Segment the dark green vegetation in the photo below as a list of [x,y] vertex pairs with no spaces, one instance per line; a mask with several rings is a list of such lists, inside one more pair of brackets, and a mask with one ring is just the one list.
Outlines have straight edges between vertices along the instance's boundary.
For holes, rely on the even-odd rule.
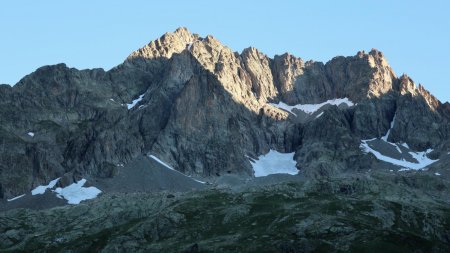
[[[423,174],[395,176],[387,181],[381,173],[371,176],[365,175],[344,179],[284,183],[238,191],[220,189],[179,194],[162,193],[154,194],[146,193],[105,195],[89,203],[52,209],[44,211],[14,210],[0,215],[0,250],[6,252],[224,252],[448,252],[450,248],[450,206],[448,201],[438,201],[434,199],[448,199],[441,196],[448,195],[448,186],[437,179]],[[428,185],[442,185],[439,190]]]

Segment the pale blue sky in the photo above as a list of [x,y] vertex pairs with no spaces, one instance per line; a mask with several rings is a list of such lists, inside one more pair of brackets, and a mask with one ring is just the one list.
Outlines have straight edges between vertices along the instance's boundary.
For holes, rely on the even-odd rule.
[[383,52],[397,74],[408,73],[417,83],[421,83],[442,101],[450,101],[450,82],[448,76],[450,72],[450,1],[442,0],[415,1],[411,0],[377,0],[281,1],[246,1],[242,0],[214,1],[145,1],[129,0],[125,1],[103,0],[80,1],[42,0],[13,0],[0,2],[0,83],[15,84],[20,78],[41,66],[64,62],[69,66],[81,69],[99,67],[108,69],[122,62],[129,53],[167,32],[183,26],[203,37],[210,33],[237,52],[252,45],[270,56],[289,52],[306,60],[327,61],[338,55],[355,55],[357,51],[377,48]]

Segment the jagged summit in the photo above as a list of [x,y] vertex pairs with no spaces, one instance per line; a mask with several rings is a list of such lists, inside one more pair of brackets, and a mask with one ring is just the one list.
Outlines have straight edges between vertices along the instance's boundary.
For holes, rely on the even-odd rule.
[[150,59],[160,57],[170,58],[173,53],[179,53],[184,50],[187,46],[200,38],[198,34],[192,34],[187,28],[181,27],[172,32],[168,32],[158,39],[150,42],[150,43],[139,49],[130,54],[127,59],[132,59],[138,57],[146,58]]
[[[228,90],[239,100],[245,100],[248,94],[256,94],[257,101],[264,103],[280,99],[288,104],[321,102],[336,96],[349,97],[356,101],[360,101],[368,97],[379,97],[392,91],[404,93],[409,92],[414,94],[414,90],[397,84],[402,78],[398,78],[381,51],[373,48],[370,52],[360,51],[354,56],[344,57],[336,57],[321,66],[320,62],[309,61],[305,63],[302,59],[289,54],[277,55],[272,59],[254,47],[246,48],[238,55],[210,35],[203,38],[196,34],[191,33],[187,28],[181,27],[173,32],[165,34],[160,38],[137,50],[130,55],[126,60],[139,59],[171,58],[174,53],[179,54],[185,50],[189,51],[203,67],[216,74]],[[312,75],[315,80],[312,88],[301,84],[297,88],[292,79],[298,79],[299,75],[306,78]],[[244,66],[252,68],[246,77],[239,69]],[[321,86],[323,90],[313,96],[308,89],[316,89]],[[352,72],[347,77],[336,75],[336,73],[345,73],[349,67]],[[239,87],[229,87],[230,80]],[[255,104],[254,109],[257,110],[260,106]],[[248,101],[240,101],[252,106]],[[246,86],[250,86],[249,89],[241,89]],[[431,106],[439,102],[430,102]],[[283,74],[275,73],[282,70]],[[236,96],[235,91],[241,93]],[[240,73],[239,77],[236,73]],[[438,100],[434,98],[430,100]]]

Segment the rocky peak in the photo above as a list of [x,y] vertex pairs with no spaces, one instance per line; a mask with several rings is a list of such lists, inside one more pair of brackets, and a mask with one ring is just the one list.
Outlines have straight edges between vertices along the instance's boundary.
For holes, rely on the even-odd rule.
[[395,76],[388,62],[384,56],[384,54],[376,49],[372,49],[367,56],[367,59],[372,68],[376,68],[377,66],[383,68],[388,69],[391,73],[394,77]]
[[328,78],[332,85],[333,95],[340,97],[348,97],[357,102],[370,98],[379,97],[393,90],[396,79],[395,74],[384,57],[382,53],[376,50],[372,50],[368,54],[363,51],[358,52],[355,56],[345,57],[336,57],[326,63],[326,70]]
[[408,76],[408,75],[404,74],[399,78],[399,91],[401,95],[410,94],[413,96],[422,96],[430,108],[434,111],[441,105],[441,102],[420,84],[417,86],[413,80]]
[[209,70],[210,72],[218,74],[224,71],[222,67],[226,61],[236,61],[235,57],[231,49],[225,46],[219,41],[211,35],[207,35],[204,39],[200,38],[193,42],[192,46],[189,50],[191,53],[205,69]]
[[441,102],[427,90],[420,84],[419,83],[418,91],[420,95],[424,98],[430,108],[434,111],[441,105]]
[[305,64],[303,60],[304,59],[302,59],[291,54],[287,52],[281,55],[275,55],[274,57],[274,61],[278,61],[284,64],[289,65],[293,65],[293,67],[298,68],[303,68]]
[[251,47],[243,50],[241,56],[244,67],[250,75],[251,83],[251,91],[260,102],[265,103],[270,100],[278,97],[278,91],[274,84],[274,77],[273,79],[270,63],[271,59],[266,55],[262,53],[255,48]]
[[384,54],[382,52],[375,48],[372,48],[370,52],[368,54],[376,58],[380,58],[378,59],[384,58]]
[[281,99],[289,104],[294,104],[298,102],[298,97],[291,91],[295,91],[295,84],[297,77],[302,76],[304,72],[305,64],[303,60],[292,55],[288,53],[281,55],[275,55],[273,62],[273,74],[280,92]]
[[413,80],[406,74],[401,74],[403,75],[399,77],[399,90],[401,95],[404,95],[409,93],[413,95],[416,95],[416,86]]
[[175,53],[179,53],[186,49],[190,45],[195,41],[199,39],[199,37],[197,34],[193,34],[186,28],[182,27],[172,32],[168,32],[158,39],[151,42],[145,46],[135,51],[128,56],[127,61],[136,58],[140,58],[151,59],[160,57],[169,58]]
[[382,53],[378,51],[373,49],[369,54],[368,59],[370,65],[374,70],[372,82],[370,83],[369,90],[369,97],[373,96],[378,97],[389,92],[394,89],[394,83],[396,79],[396,76],[394,72],[387,61],[384,57]]
[[266,56],[256,48],[254,47],[249,47],[244,49],[243,50],[241,54],[241,55],[246,56],[251,55],[263,58],[264,57]]
[[209,35],[203,39],[194,42],[189,51],[201,65],[216,76],[220,82],[220,85],[232,96],[234,100],[244,105],[253,112],[259,112],[260,108],[266,105],[268,101],[278,96],[278,91],[274,83],[271,67],[271,59],[254,48],[247,48],[240,54],[234,52],[212,36]]
[[368,54],[363,53],[358,53],[357,57],[367,62],[372,70],[372,79],[369,83],[369,89],[367,95],[369,97],[378,97],[391,91],[395,89],[394,84],[396,79],[396,75],[390,66],[387,60],[382,52],[376,49],[372,49]]

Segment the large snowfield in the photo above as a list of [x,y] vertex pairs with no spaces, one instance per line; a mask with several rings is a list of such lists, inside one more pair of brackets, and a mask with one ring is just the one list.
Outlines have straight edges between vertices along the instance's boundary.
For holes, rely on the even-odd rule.
[[[48,190],[55,193],[57,197],[62,198],[67,200],[69,204],[79,204],[81,201],[95,198],[102,192],[97,188],[92,186],[90,187],[83,187],[87,181],[86,179],[82,179],[76,183],[74,183],[68,186],[63,188],[59,187],[55,189],[54,188],[60,179],[60,177],[51,181],[46,185],[42,185],[38,186],[30,192],[32,196],[37,195],[44,194]],[[24,194],[8,200],[9,201],[14,201],[26,195]]]
[[102,193],[100,192],[102,191],[97,188],[92,186],[90,187],[83,187],[87,180],[86,179],[82,179],[76,183],[74,183],[64,188],[57,187],[54,191],[58,197],[61,197],[67,200],[69,204],[79,204],[81,201],[96,198],[98,194]]
[[294,159],[294,153],[281,153],[274,150],[270,150],[267,154],[259,156],[257,160],[254,161],[250,160],[251,161],[255,177],[260,177],[267,176],[271,174],[289,174],[294,175],[298,174],[298,170],[296,167],[296,162]]

